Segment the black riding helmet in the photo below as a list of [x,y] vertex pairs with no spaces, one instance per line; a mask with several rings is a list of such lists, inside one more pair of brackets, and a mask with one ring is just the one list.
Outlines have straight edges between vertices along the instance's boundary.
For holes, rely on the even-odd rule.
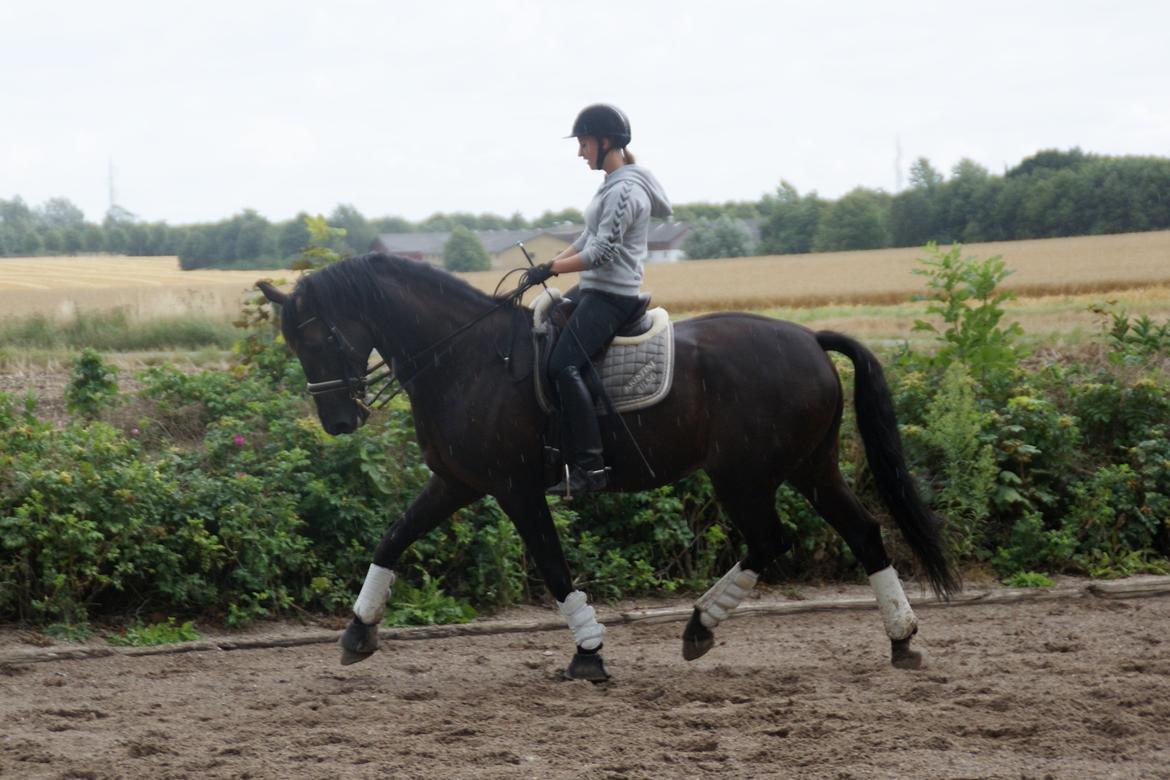
[[569,137],[593,136],[599,139],[596,167],[600,169],[606,152],[602,148],[601,140],[607,138],[611,140],[612,148],[623,149],[631,142],[631,132],[629,120],[621,110],[609,104],[594,104],[585,108],[578,114]]

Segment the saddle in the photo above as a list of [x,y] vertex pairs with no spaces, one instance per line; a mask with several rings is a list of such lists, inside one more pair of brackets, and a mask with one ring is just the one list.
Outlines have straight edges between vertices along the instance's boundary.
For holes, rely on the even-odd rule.
[[[673,327],[666,310],[660,307],[649,309],[650,295],[639,295],[640,305],[609,345],[592,358],[598,372],[585,371],[585,379],[593,395],[598,415],[604,415],[612,411],[602,400],[608,395],[614,412],[632,411],[649,407],[663,400],[671,389],[674,367],[674,340]],[[533,336],[536,359],[535,384],[538,403],[547,414],[555,411],[554,394],[547,376],[547,365],[553,348],[576,306],[576,301],[554,288],[549,288],[533,300]]]

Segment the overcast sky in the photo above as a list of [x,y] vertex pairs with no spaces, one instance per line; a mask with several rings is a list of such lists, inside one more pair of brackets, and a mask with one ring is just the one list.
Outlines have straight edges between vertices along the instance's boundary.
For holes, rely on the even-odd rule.
[[108,207],[108,169],[112,159],[117,202],[144,219],[182,223],[220,219],[251,206],[273,221],[350,202],[368,216],[397,215],[419,220],[438,210],[537,215],[547,209],[583,208],[601,180],[580,161],[567,134],[577,110],[590,102],[612,101],[632,117],[633,150],[677,202],[755,200],[786,178],[799,189],[835,198],[858,185],[894,191],[899,140],[903,172],[921,155],[945,172],[965,156],[998,173],[1039,149],[1074,147],[1102,154],[1170,155],[1170,2],[1121,2],[797,2],[720,0],[653,2],[337,1],[68,2],[0,0],[0,199],[19,195],[34,206],[55,195],[70,198],[97,222]]

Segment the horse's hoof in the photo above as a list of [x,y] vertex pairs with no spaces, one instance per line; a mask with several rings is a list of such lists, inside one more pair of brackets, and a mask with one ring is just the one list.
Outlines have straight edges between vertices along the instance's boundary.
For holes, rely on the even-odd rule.
[[379,641],[377,624],[365,624],[355,617],[343,633],[339,642],[342,650],[341,665],[350,665],[369,658],[378,648]]
[[359,653],[343,648],[342,650],[340,662],[342,666],[351,665],[367,659],[375,653]]
[[594,683],[606,682],[610,677],[605,668],[602,657],[599,652],[588,653],[576,652],[563,675],[566,680],[587,680]]
[[715,643],[713,634],[701,621],[699,611],[696,607],[683,632],[683,640],[682,653],[685,660],[691,661],[701,657],[711,650]]
[[909,670],[918,670],[924,668],[925,662],[921,653],[910,648],[910,637],[902,640],[891,640],[891,661],[894,668]]

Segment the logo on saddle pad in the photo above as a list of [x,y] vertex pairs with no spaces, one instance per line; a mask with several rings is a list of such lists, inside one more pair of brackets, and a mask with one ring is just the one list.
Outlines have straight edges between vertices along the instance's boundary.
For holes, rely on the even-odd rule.
[[[595,363],[604,389],[616,411],[621,412],[643,409],[658,403],[668,395],[672,384],[674,364],[674,345],[673,326],[665,309],[658,307],[647,312],[651,325],[648,330],[638,335],[616,337]],[[534,324],[533,332],[539,370],[534,371],[537,400],[546,414],[553,410],[552,396],[544,368],[558,330],[549,319],[554,307],[562,298],[560,291],[550,287],[533,300]],[[594,398],[599,415],[608,412],[601,398]]]

